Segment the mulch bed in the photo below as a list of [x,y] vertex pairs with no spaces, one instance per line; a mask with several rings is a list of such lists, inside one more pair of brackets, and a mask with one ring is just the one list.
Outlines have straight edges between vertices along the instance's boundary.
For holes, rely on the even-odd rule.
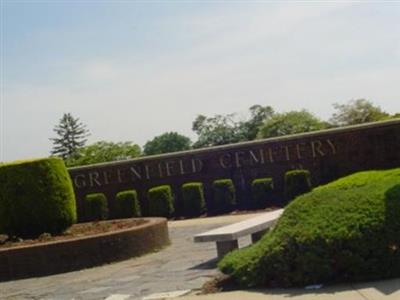
[[133,227],[141,225],[149,221],[142,219],[122,219],[124,220],[119,220],[99,221],[75,224],[68,229],[62,234],[53,236],[48,233],[44,233],[35,239],[23,239],[16,237],[9,237],[6,235],[0,235],[0,249],[3,249],[28,245],[31,245],[56,241],[60,241],[95,235],[110,232],[116,231]]
[[210,294],[223,292],[230,291],[238,290],[239,286],[234,282],[231,276],[223,274],[221,274],[211,279],[205,283],[204,284],[198,294]]

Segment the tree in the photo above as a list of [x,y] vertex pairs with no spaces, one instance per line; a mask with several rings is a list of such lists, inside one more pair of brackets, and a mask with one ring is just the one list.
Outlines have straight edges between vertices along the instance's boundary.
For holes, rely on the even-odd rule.
[[271,118],[274,114],[273,108],[269,106],[254,105],[249,108],[250,114],[250,118],[246,121],[240,123],[239,125],[241,133],[242,139],[248,141],[253,140],[257,138],[257,136],[259,129],[267,119]]
[[192,124],[192,130],[195,131],[198,136],[198,140],[194,143],[193,148],[197,148],[214,146],[221,145],[238,142],[244,139],[240,131],[240,124],[234,120],[235,114],[229,114],[225,116],[223,115],[216,115],[213,117],[207,117],[203,115],[198,115],[195,120]]
[[144,155],[152,155],[180,151],[189,150],[191,147],[191,140],[187,137],[176,132],[168,132],[155,137],[144,145]]
[[346,104],[342,104],[334,103],[333,106],[336,111],[331,117],[330,122],[336,126],[343,126],[352,125],[382,120],[389,118],[389,114],[381,110],[381,108],[373,105],[373,103],[365,99],[359,99],[355,100],[351,100]]
[[327,124],[323,122],[309,112],[305,110],[299,111],[292,111],[285,113],[279,113],[275,114],[265,122],[263,126],[260,128],[258,136],[260,138],[266,138],[279,136],[299,133],[312,131],[319,130],[326,128]]
[[87,137],[89,136],[89,132],[86,127],[83,123],[79,121],[79,118],[75,118],[69,113],[64,113],[58,124],[54,127],[53,131],[57,134],[57,138],[49,138],[53,143],[53,148],[51,151],[51,155],[62,157],[64,160],[74,158],[78,153],[79,149],[83,147],[87,141]]
[[100,141],[87,146],[80,149],[77,156],[66,160],[67,166],[78,166],[121,160],[131,159],[140,156],[141,152],[140,146],[131,142],[120,142],[116,143],[103,141]]

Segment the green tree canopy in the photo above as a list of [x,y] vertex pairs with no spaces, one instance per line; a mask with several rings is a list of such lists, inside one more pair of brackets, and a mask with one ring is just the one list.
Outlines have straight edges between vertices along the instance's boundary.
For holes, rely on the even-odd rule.
[[235,114],[230,114],[228,115],[216,115],[213,117],[207,117],[203,115],[198,115],[192,125],[192,130],[195,131],[198,136],[198,140],[194,143],[193,147],[198,148],[214,146],[221,145],[238,142],[238,141],[242,140],[239,129],[239,123],[235,121]]
[[84,124],[80,122],[79,118],[75,118],[69,113],[64,113],[62,117],[59,121],[59,124],[55,126],[53,130],[58,137],[49,139],[53,142],[53,148],[51,151],[51,155],[62,157],[64,159],[68,159],[76,157],[78,153],[79,149],[83,147],[87,141],[87,137],[89,136],[89,132]]
[[240,134],[243,140],[249,141],[256,139],[260,128],[263,124],[265,122],[274,115],[274,111],[272,107],[268,106],[254,105],[249,108],[250,114],[250,118],[246,121],[239,123],[240,130]]
[[309,112],[305,110],[299,111],[292,111],[285,113],[279,113],[275,114],[265,122],[262,126],[259,131],[258,138],[266,138],[299,133],[312,131],[319,130],[326,128],[327,124],[319,119]]
[[350,100],[347,104],[342,104],[334,103],[333,106],[336,111],[332,116],[330,120],[331,123],[336,126],[343,126],[352,125],[388,119],[390,115],[382,110],[380,107],[372,105],[373,103],[365,99],[359,99],[355,100]]
[[196,148],[207,147],[221,145],[256,139],[259,128],[264,122],[274,114],[273,109],[269,106],[254,105],[249,108],[250,116],[246,121],[238,121],[235,113],[224,115],[216,115],[212,117],[207,117],[199,114],[192,124],[192,130],[195,131],[198,136],[198,140],[194,143],[193,147]]
[[140,156],[141,152],[140,146],[131,142],[120,142],[116,143],[103,141],[100,141],[87,146],[80,149],[77,156],[74,158],[68,159],[66,162],[68,166],[79,166],[112,161],[121,160],[131,159]]
[[144,146],[144,155],[154,155],[158,154],[174,152],[188,150],[191,148],[191,140],[187,137],[176,132],[168,132],[158,136],[147,142]]

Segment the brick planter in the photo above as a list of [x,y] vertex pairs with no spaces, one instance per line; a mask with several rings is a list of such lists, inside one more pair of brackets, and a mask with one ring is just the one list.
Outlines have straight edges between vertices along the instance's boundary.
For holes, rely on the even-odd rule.
[[48,275],[72,271],[122,260],[141,255],[155,250],[167,245],[169,241],[168,229],[166,219],[160,218],[145,218],[147,222],[141,225],[126,229],[83,237],[61,241],[47,242],[39,244],[2,249],[0,249],[0,281],[4,281],[23,278]]

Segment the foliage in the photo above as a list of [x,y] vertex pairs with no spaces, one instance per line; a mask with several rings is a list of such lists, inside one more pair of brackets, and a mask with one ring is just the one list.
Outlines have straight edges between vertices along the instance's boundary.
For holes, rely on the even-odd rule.
[[124,191],[117,193],[115,201],[115,214],[117,218],[123,218],[140,217],[141,213],[140,206],[137,194],[138,193],[134,190],[126,190],[128,191]]
[[214,203],[214,210],[217,212],[228,212],[233,210],[236,204],[236,193],[234,185],[231,179],[221,179],[213,181]]
[[68,159],[76,157],[78,154],[79,149],[83,147],[87,141],[87,137],[89,136],[89,132],[86,127],[83,123],[79,121],[79,118],[75,118],[69,113],[64,113],[61,119],[59,120],[59,124],[55,126],[53,130],[58,137],[49,139],[53,142],[53,148],[51,152],[52,155],[61,157],[64,159]]
[[253,205],[258,208],[265,208],[272,200],[273,182],[272,178],[261,178],[253,180],[253,181],[251,185],[252,197]]
[[249,141],[256,139],[260,128],[263,124],[265,122],[273,116],[274,112],[273,108],[269,106],[254,105],[249,108],[250,114],[250,118],[244,122],[240,122],[239,126],[240,130],[240,135],[242,136],[242,140]]
[[174,199],[170,185],[163,185],[157,187],[151,188],[148,192],[148,206],[150,216],[171,217],[174,212]]
[[311,192],[298,197],[286,207],[275,228],[259,242],[250,247],[228,254],[219,264],[219,268],[225,273],[231,274],[236,281],[244,286],[301,286],[320,283],[347,282],[365,280],[375,280],[400,276],[400,168],[390,170],[360,172],[315,189]]
[[109,213],[108,209],[107,200],[106,196],[102,193],[94,193],[86,195],[84,208],[85,212],[86,221],[90,221],[105,220],[108,218],[108,213]]
[[239,125],[234,118],[234,114],[225,115],[216,115],[213,117],[207,117],[203,115],[198,115],[194,122],[193,121],[192,130],[195,131],[198,136],[198,140],[193,144],[193,148],[207,147],[239,142],[243,138],[238,134],[239,130]]
[[302,194],[306,193],[310,191],[312,187],[309,170],[292,170],[285,173],[284,182],[284,188],[285,198],[287,202],[289,202],[298,196]]
[[56,158],[48,158],[39,160],[23,161],[19,161],[11,163],[0,164],[0,231],[12,236],[29,237],[35,237],[45,232],[53,234],[60,233],[76,222],[76,209],[75,198],[71,180],[62,159]]
[[176,132],[167,132],[154,138],[146,143],[144,146],[144,155],[151,155],[181,151],[188,150],[191,148],[191,141],[188,137],[181,135]]
[[249,108],[250,116],[247,120],[243,121],[237,120],[237,115],[233,113],[225,115],[216,115],[212,117],[207,117],[203,115],[198,115],[192,125],[192,130],[195,131],[198,136],[198,140],[194,143],[193,148],[216,146],[244,141],[252,140],[256,138],[260,125],[262,125],[265,120],[271,117],[274,113],[273,109],[269,106],[254,105]]
[[373,105],[373,103],[365,99],[359,99],[355,100],[351,100],[346,104],[340,104],[336,103],[332,105],[336,111],[332,116],[330,122],[337,126],[343,126],[352,125],[382,120],[389,118],[389,114],[385,112],[379,107]]
[[270,118],[260,127],[258,135],[259,138],[267,138],[300,133],[319,130],[327,128],[327,124],[319,119],[309,112],[305,110],[300,111],[292,111],[285,113],[276,113]]
[[205,202],[204,195],[203,184],[199,182],[192,182],[184,184],[182,187],[183,207],[185,216],[198,216],[205,212]]
[[116,143],[103,141],[100,141],[93,144],[81,148],[76,156],[66,160],[66,163],[69,167],[86,165],[121,160],[131,159],[140,156],[141,152],[140,146],[131,142],[120,142]]

